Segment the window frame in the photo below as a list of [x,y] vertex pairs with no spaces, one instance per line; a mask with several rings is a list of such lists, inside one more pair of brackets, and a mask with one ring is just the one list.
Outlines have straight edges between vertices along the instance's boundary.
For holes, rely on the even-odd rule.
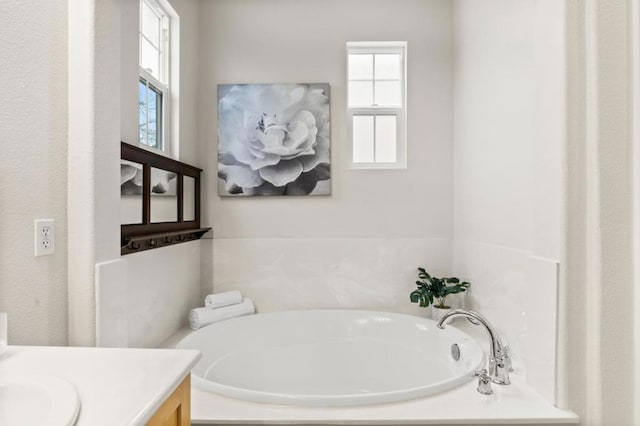
[[[407,169],[407,141],[406,137],[407,107],[407,41],[400,42],[346,42],[346,100],[350,155],[350,169]],[[401,68],[400,72],[401,80],[401,102],[400,107],[372,105],[368,107],[358,106],[351,107],[349,103],[349,57],[352,54],[401,54]],[[374,116],[375,124],[375,116],[391,115],[396,117],[396,162],[354,162],[353,121],[355,116]],[[375,73],[372,77],[375,95]],[[374,128],[374,153],[375,149],[375,126]],[[375,56],[374,58],[374,74],[375,72]]]
[[[155,0],[139,0],[139,6],[140,10],[139,15],[138,42],[139,56],[138,60],[139,76],[139,81],[145,80],[147,87],[151,86],[162,95],[161,114],[161,124],[159,134],[159,139],[161,142],[161,148],[153,147],[144,143],[140,139],[140,132],[138,132],[138,146],[161,155],[170,157],[172,152],[171,127],[171,52],[171,15],[159,1]],[[142,31],[142,4],[145,3],[160,17],[160,38],[159,55],[160,67],[159,71],[160,79],[157,78],[148,71],[142,67],[141,62],[142,57],[141,40],[143,37],[151,43]]]

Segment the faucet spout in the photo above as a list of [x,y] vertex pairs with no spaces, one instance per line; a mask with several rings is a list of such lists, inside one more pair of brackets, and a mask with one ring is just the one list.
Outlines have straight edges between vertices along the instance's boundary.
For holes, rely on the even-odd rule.
[[449,312],[440,319],[437,325],[437,328],[444,329],[448,321],[460,317],[465,317],[471,322],[476,325],[482,325],[487,332],[490,339],[489,373],[492,382],[505,385],[511,384],[508,374],[510,361],[508,348],[503,345],[499,336],[495,329],[487,319],[477,312],[468,310],[457,309]]

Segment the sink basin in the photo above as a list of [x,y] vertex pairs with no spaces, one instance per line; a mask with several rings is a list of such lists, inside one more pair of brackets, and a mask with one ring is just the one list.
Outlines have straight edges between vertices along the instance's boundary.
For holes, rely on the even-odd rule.
[[54,376],[18,374],[0,375],[0,425],[24,426],[55,425],[73,425],[79,412],[79,400],[76,390],[69,382]]

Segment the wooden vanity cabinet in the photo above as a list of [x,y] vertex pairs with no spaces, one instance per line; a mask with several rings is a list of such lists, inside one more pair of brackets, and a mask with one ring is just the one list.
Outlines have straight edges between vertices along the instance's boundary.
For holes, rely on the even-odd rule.
[[181,383],[169,397],[164,402],[158,409],[147,424],[149,426],[190,426],[190,375],[187,375]]

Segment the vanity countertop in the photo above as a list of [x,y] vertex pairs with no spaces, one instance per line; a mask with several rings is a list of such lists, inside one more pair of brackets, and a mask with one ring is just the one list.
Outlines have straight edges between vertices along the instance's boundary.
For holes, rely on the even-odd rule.
[[76,388],[80,401],[80,412],[76,422],[77,426],[88,425],[94,426],[105,425],[138,425],[146,422],[189,373],[200,357],[199,351],[191,350],[66,347],[41,347],[9,346],[7,350],[0,358],[0,374],[32,374],[56,376],[69,382]]

